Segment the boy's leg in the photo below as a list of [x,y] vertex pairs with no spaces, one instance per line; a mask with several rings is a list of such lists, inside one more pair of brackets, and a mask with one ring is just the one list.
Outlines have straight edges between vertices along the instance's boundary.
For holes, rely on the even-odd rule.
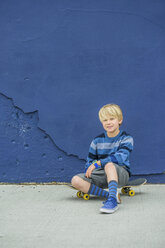
[[107,176],[107,181],[108,183],[113,180],[117,182],[118,182],[118,177],[115,165],[112,163],[108,163],[106,164],[104,169]]
[[117,193],[118,181],[118,177],[115,165],[112,163],[107,163],[105,166],[105,172],[107,176],[107,180],[109,191],[109,197],[112,197],[116,199]]
[[89,179],[90,182],[87,181],[83,179],[78,176],[74,176],[72,179],[71,184],[72,182],[72,186],[81,191],[84,193],[86,193],[90,194],[104,197],[108,198],[109,194],[109,192],[108,192],[102,188],[99,187],[93,183],[91,179]]
[[107,163],[105,166],[105,172],[107,176],[107,179],[109,191],[109,195],[108,199],[105,203],[104,205],[100,210],[101,212],[106,213],[112,213],[117,210],[118,207],[117,202],[117,194],[118,180],[118,176],[115,165],[112,163]]
[[71,183],[73,187],[77,189],[78,190],[82,191],[84,193],[88,193],[89,189],[90,189],[91,183],[88,182],[84,180],[78,176],[74,176],[72,179]]
[[108,213],[113,213],[116,209],[117,211],[117,206],[116,195],[118,185],[120,187],[124,185],[128,182],[129,178],[129,175],[127,171],[122,167],[118,165],[111,163],[107,163],[104,169],[107,176],[107,180],[109,191],[109,197],[107,201],[104,206],[100,209],[101,212]]

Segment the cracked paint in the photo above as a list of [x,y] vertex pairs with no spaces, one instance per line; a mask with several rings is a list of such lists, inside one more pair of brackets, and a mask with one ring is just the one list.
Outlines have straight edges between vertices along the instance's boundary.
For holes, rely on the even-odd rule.
[[[83,171],[85,161],[80,159],[76,156],[72,155],[68,156],[66,152],[59,148],[57,146],[46,132],[38,127],[38,121],[39,119],[38,110],[30,113],[25,113],[19,108],[13,104],[13,100],[0,92],[0,127],[1,125],[0,134],[0,144],[2,148],[0,152],[1,159],[0,164],[0,182],[15,183],[36,182],[40,183],[45,182],[65,182],[69,182],[73,175]],[[71,163],[75,166],[71,170],[68,165]]]

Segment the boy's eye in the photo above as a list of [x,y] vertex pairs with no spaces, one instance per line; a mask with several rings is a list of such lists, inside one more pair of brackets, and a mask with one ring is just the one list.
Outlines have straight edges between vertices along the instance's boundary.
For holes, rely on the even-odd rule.
[[105,122],[109,120],[113,121],[115,118],[113,117],[110,118],[102,120]]

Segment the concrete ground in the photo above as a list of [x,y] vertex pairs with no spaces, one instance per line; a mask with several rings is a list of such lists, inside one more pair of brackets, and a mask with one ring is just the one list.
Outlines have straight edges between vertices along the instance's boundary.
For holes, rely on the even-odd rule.
[[0,185],[0,248],[59,248],[63,247],[68,248],[80,248],[84,247],[97,248],[107,247],[112,248],[128,247],[135,248],[139,247],[144,248],[165,248],[165,185],[146,185],[135,188],[136,194],[133,198],[126,195],[121,195],[122,202],[119,206],[119,210],[113,214],[101,214],[99,210],[102,204],[102,198],[92,197],[87,201],[76,197],[76,191],[71,189],[65,185]]

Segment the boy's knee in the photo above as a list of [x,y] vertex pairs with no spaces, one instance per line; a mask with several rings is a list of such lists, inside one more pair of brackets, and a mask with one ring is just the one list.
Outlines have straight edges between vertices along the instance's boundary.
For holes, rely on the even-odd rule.
[[108,182],[110,182],[112,180],[118,181],[118,175],[116,167],[113,163],[110,162],[106,164],[104,170],[105,168],[105,174],[106,172]]
[[104,169],[106,174],[109,172],[113,173],[117,173],[117,170],[115,165],[113,164],[115,163],[109,162],[105,165]]
[[80,177],[76,176],[74,176],[71,181],[72,186],[76,188],[79,186]]
[[105,170],[107,168],[114,168],[112,169],[116,168],[114,164],[112,162],[108,162],[105,166]]

